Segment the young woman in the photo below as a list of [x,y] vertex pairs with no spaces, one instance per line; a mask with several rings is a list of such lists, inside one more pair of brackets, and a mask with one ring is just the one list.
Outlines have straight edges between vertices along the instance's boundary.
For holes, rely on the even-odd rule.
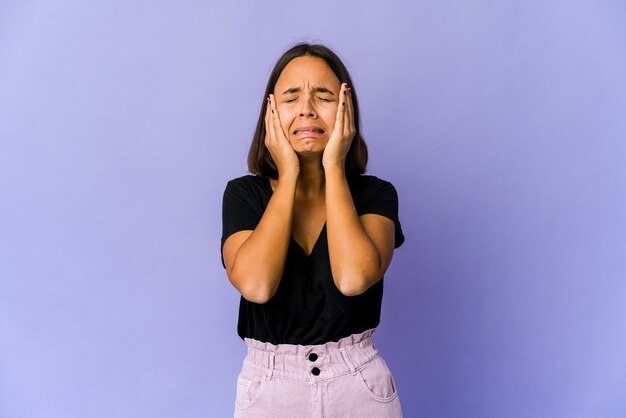
[[235,417],[401,417],[401,407],[391,373],[372,343],[371,334],[379,323],[383,288],[383,276],[391,261],[393,252],[404,240],[398,217],[398,200],[394,187],[388,182],[366,175],[367,149],[360,132],[358,103],[348,71],[334,52],[322,45],[298,44],[283,54],[270,75],[257,126],[248,157],[250,175],[231,180],[225,190],[223,204],[222,258],[229,279],[242,296],[239,311],[238,332],[249,348],[238,380]]

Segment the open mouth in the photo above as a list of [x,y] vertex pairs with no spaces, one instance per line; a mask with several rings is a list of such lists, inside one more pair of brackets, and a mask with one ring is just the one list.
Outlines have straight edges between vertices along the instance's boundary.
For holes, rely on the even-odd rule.
[[310,133],[321,135],[324,134],[325,131],[323,129],[313,128],[306,128],[302,129],[298,129],[294,131],[293,130],[293,135],[305,134]]

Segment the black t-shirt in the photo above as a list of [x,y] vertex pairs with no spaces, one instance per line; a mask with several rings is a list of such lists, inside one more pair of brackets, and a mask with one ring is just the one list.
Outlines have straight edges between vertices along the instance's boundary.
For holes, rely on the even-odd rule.
[[[325,224],[310,255],[306,256],[302,248],[291,238],[281,281],[275,294],[266,304],[256,304],[241,297],[239,312],[238,333],[241,338],[249,338],[274,344],[293,344],[310,345],[336,341],[344,337],[376,327],[379,323],[383,289],[382,279],[361,295],[346,297],[335,286],[332,276],[327,241]],[[273,192],[269,180],[262,177],[247,175],[228,182],[223,199],[223,223],[222,246],[227,238],[235,232],[255,229],[265,210]],[[395,248],[405,242],[398,217],[398,200],[396,191],[392,184],[371,175],[348,177],[348,182],[358,215],[379,214],[395,222]]]

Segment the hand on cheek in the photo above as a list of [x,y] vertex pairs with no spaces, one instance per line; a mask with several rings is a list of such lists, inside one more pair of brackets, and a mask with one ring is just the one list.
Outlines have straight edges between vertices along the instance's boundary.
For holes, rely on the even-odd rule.
[[282,125],[277,107],[276,108],[275,98],[272,93],[267,100],[267,106],[265,118],[266,135],[265,139],[265,143],[275,163],[279,173],[279,178],[283,174],[299,174],[299,161],[297,156],[291,145]]
[[322,162],[325,168],[338,167],[344,168],[346,157],[355,133],[354,113],[350,89],[345,82],[343,83],[340,90],[338,107],[334,127],[325,149]]

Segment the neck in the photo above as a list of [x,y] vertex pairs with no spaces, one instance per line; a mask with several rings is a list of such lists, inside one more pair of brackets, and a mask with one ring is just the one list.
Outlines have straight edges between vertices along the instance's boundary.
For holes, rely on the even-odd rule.
[[320,159],[305,161],[301,158],[300,163],[300,173],[298,179],[297,189],[301,195],[312,197],[322,195],[325,190],[325,176],[323,167]]

